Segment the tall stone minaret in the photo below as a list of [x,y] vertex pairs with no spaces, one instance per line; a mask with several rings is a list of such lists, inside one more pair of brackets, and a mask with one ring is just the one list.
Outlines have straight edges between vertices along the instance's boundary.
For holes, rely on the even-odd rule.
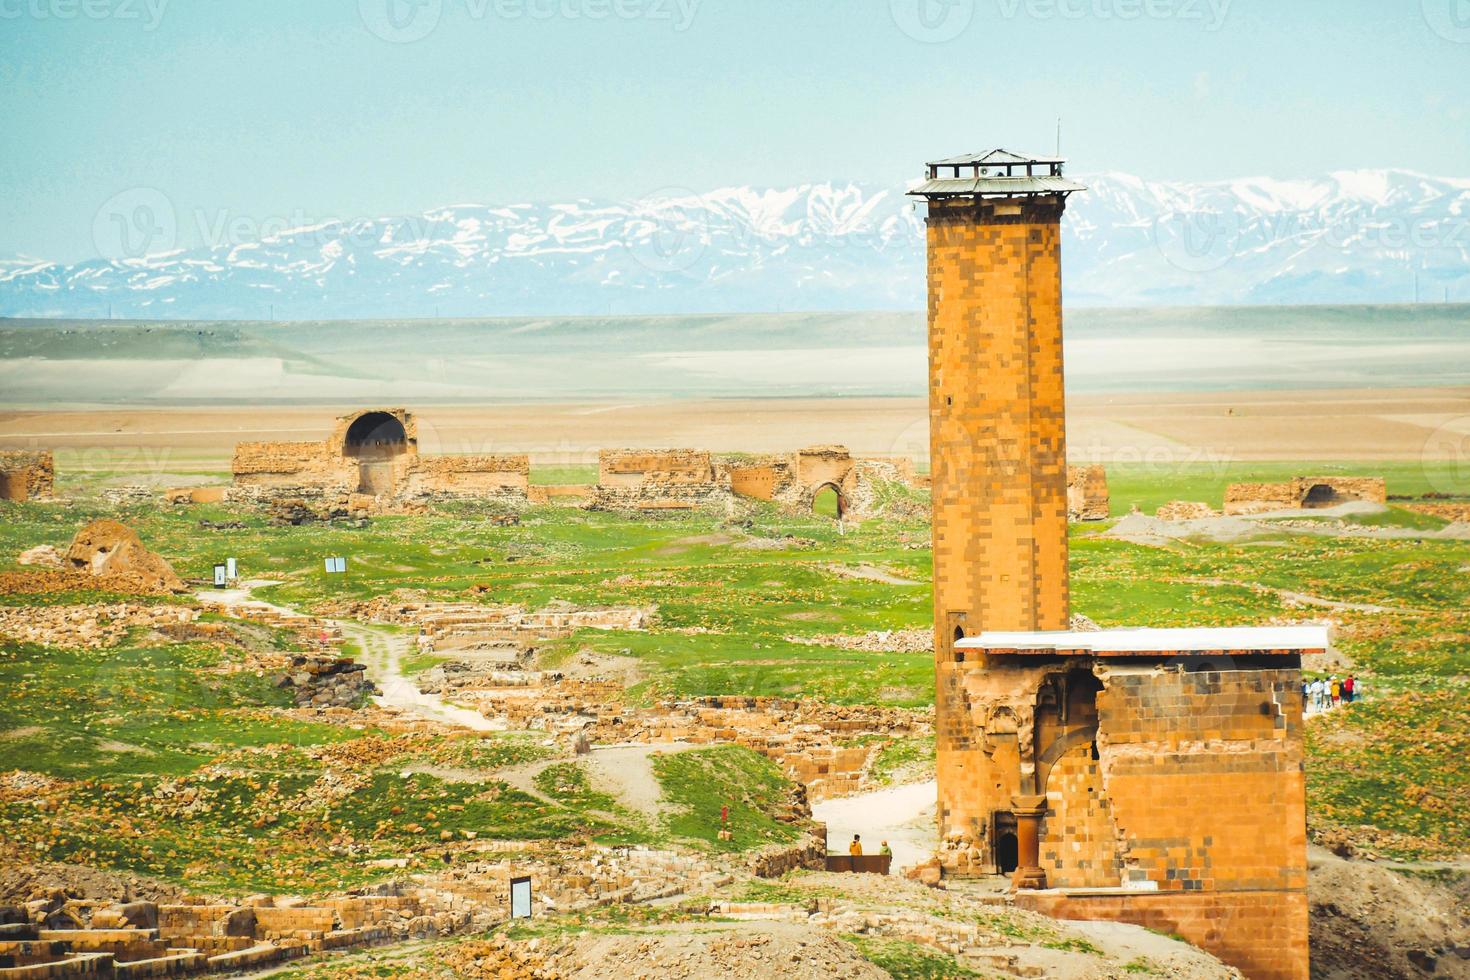
[[[955,640],[987,631],[1058,631],[1069,627],[1067,482],[1061,298],[1060,223],[1068,195],[1084,188],[1063,178],[1061,160],[1032,158],[997,150],[927,164],[927,180],[910,193],[927,201],[928,315],[936,676],[936,762],[939,834],[992,843],[1003,835],[996,821],[1012,820],[1023,862],[1032,862],[1046,799],[1002,788],[995,777],[994,747],[979,737],[973,692],[987,685],[983,655],[956,650]],[[1046,878],[1038,866],[1017,871],[1029,887],[1043,887]]]
[[928,163],[926,182],[909,193],[927,200],[928,322],[936,655],[940,665],[955,661],[954,639],[986,630],[1057,630],[1069,626],[1067,555],[1067,502],[1061,300],[1060,223],[1068,194],[1084,188],[1062,177],[1062,162],[997,151]]

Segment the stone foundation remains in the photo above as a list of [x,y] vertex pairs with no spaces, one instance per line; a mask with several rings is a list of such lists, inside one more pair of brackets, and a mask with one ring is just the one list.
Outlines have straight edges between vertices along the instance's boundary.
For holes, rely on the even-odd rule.
[[1351,501],[1362,501],[1380,504],[1387,503],[1386,481],[1381,477],[1298,477],[1284,483],[1242,483],[1228,485],[1225,494],[1223,512],[1227,515],[1252,514],[1276,510],[1324,508]]
[[51,497],[54,492],[54,460],[51,451],[0,451],[0,500],[20,502]]

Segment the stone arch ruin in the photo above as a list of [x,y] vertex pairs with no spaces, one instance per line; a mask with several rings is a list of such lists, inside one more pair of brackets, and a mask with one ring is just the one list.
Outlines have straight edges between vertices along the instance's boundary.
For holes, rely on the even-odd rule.
[[1240,483],[1228,485],[1225,493],[1223,511],[1227,515],[1260,513],[1276,510],[1327,508],[1351,501],[1385,504],[1387,500],[1386,481],[1381,477],[1345,477],[1298,477],[1285,483]]
[[237,444],[232,465],[234,484],[228,498],[236,501],[296,505],[318,516],[376,511],[434,500],[472,498],[525,502],[529,485],[529,458],[524,455],[470,455],[420,456],[416,417],[404,408],[362,410],[339,418],[326,438],[317,442],[274,443],[254,442]]
[[819,505],[824,493],[830,491],[835,501],[835,517],[840,520],[845,516],[848,509],[847,502],[840,487],[836,483],[828,482],[815,488],[812,494],[813,511],[826,515]]
[[368,411],[358,415],[349,423],[343,437],[342,451],[345,456],[367,457],[400,455],[408,451],[408,434],[403,420],[393,413],[380,411]]
[[342,435],[341,454],[344,460],[356,460],[357,477],[355,491],[375,496],[394,493],[406,470],[397,461],[416,450],[416,437],[411,446],[408,428],[412,418],[405,412],[368,411],[351,418]]

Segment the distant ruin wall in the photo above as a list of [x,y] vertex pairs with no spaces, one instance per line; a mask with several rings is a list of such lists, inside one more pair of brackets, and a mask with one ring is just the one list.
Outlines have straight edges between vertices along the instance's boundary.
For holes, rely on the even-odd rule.
[[0,451],[0,500],[22,501],[52,496],[54,489],[54,459],[51,451]]
[[796,455],[796,478],[805,486],[814,488],[829,484],[840,487],[851,471],[855,462],[849,450],[842,446],[829,445],[809,447],[798,451]]
[[612,449],[599,452],[599,485],[603,487],[629,487],[656,484],[675,486],[713,486],[716,480],[710,453],[705,451],[681,449],[667,450],[644,450]]
[[295,500],[322,512],[357,512],[442,499],[487,498],[524,502],[528,496],[530,463],[526,455],[419,456],[417,449],[417,424],[412,414],[403,409],[361,411],[338,418],[331,436],[320,442],[249,442],[237,444],[232,464],[233,486],[226,498],[232,502],[268,505]]
[[345,468],[340,458],[334,459],[325,442],[244,442],[236,445],[232,463],[232,474],[236,485],[267,485],[284,482],[305,476],[313,477],[307,482],[322,484],[335,475],[334,470],[343,472],[340,482],[345,483]]
[[1259,513],[1275,510],[1327,507],[1350,501],[1360,501],[1383,504],[1387,501],[1386,481],[1381,477],[1298,477],[1284,483],[1238,483],[1227,486],[1224,499],[1224,514],[1231,515]]
[[733,493],[750,498],[769,501],[776,499],[777,493],[792,481],[788,466],[775,464],[734,465],[728,469],[730,488]]
[[1100,465],[1068,467],[1068,481],[1067,492],[1069,519],[1073,521],[1095,521],[1106,520],[1111,514],[1109,489],[1105,469]]
[[718,480],[710,452],[689,449],[653,450],[614,449],[601,451],[599,455],[599,483],[592,491],[591,506],[603,508],[646,511],[681,510],[728,501],[730,492],[728,485]]
[[409,470],[401,495],[410,498],[437,497],[461,497],[468,498],[506,496],[526,498],[529,486],[529,457],[525,455],[479,455],[475,456],[451,456],[417,457]]

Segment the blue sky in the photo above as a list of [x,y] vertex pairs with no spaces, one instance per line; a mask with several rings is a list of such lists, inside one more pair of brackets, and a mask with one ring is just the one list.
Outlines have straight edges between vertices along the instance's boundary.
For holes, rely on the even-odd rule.
[[666,188],[847,180],[893,183],[916,174],[923,159],[995,145],[1049,152],[1058,115],[1064,118],[1064,150],[1075,172],[1119,170],[1154,178],[1206,179],[1258,174],[1287,177],[1364,167],[1402,167],[1440,174],[1470,175],[1470,0],[570,0],[0,0],[0,256],[20,254],[71,261],[95,256],[93,221],[107,200],[140,187],[160,190],[179,210],[261,222],[280,216],[314,219],[411,213],[445,203],[640,196]]

